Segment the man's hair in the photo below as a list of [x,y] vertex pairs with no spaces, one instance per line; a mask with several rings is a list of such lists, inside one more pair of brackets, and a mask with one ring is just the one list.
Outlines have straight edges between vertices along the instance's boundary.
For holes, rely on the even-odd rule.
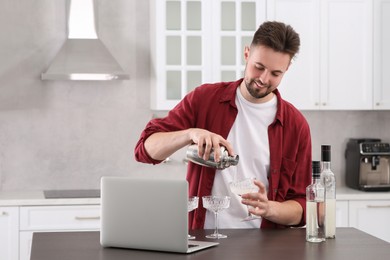
[[300,41],[299,34],[295,32],[292,27],[281,22],[271,21],[267,21],[260,25],[260,26],[255,33],[251,45],[255,46],[260,45],[273,49],[274,51],[289,54],[292,59],[298,53],[300,45]]

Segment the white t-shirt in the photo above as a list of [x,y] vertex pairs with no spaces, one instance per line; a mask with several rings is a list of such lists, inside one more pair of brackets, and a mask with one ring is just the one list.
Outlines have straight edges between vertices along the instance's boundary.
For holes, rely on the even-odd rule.
[[[238,114],[227,139],[233,146],[235,153],[239,155],[239,162],[237,166],[232,166],[223,170],[217,170],[216,173],[212,190],[212,195],[227,195],[231,197],[230,207],[220,212],[218,216],[220,228],[259,228],[261,223],[261,219],[246,221],[240,221],[248,215],[247,206],[242,204],[239,196],[231,192],[229,188],[229,184],[235,178],[240,179],[250,177],[258,179],[265,184],[268,192],[268,177],[270,160],[268,134],[268,127],[274,120],[277,109],[277,100],[275,95],[269,102],[258,104],[252,103],[246,100],[242,95],[239,88],[237,88],[236,103],[238,110]],[[212,230],[215,226],[214,213],[207,210],[204,228]]]

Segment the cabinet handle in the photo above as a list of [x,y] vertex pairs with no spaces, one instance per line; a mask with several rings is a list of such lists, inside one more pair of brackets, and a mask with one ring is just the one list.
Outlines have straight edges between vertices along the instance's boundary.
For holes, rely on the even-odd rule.
[[100,216],[84,216],[86,217],[82,216],[75,216],[75,220],[81,220],[79,221],[88,220],[99,220],[100,218]]
[[6,216],[9,214],[7,212],[3,211],[1,211],[0,214],[0,216]]
[[390,205],[367,205],[367,208],[390,208]]

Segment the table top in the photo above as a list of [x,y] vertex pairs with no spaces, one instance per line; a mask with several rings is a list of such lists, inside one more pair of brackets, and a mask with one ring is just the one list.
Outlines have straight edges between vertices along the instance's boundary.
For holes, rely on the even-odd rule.
[[[337,228],[337,239],[330,239],[318,244],[305,242],[305,228],[272,230],[254,229],[228,229],[219,231],[229,236],[227,238],[218,240],[219,246],[210,248],[190,254],[173,253],[115,248],[103,248],[100,244],[100,232],[60,232],[34,233],[31,252],[31,260],[44,260],[48,259],[65,260],[94,260],[98,259],[103,260],[108,259],[112,260],[133,259],[157,259],[161,260],[168,259],[206,259],[211,260],[216,259],[233,260],[242,259],[287,259],[291,260],[320,259],[344,260],[349,259],[359,260],[376,259],[387,259],[390,254],[390,244],[384,241],[353,228]],[[204,238],[205,234],[211,233],[213,230],[197,230],[189,232],[196,236],[198,240],[209,240]]]

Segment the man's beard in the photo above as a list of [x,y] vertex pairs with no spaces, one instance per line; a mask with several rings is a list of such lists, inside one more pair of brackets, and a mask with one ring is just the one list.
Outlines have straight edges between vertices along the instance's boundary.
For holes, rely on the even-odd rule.
[[272,89],[271,86],[267,85],[264,85],[264,89],[265,87],[267,91],[265,93],[259,92],[262,90],[252,86],[256,84],[255,81],[256,80],[251,79],[249,82],[245,81],[245,84],[247,89],[251,96],[257,99],[263,98],[270,94],[272,91],[269,90]]

